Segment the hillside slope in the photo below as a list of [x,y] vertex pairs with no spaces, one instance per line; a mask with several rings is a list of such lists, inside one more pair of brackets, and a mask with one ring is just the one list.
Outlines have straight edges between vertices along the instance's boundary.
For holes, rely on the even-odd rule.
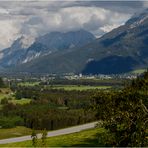
[[39,37],[35,39],[23,36],[14,41],[14,42],[11,47],[3,50],[0,53],[2,56],[0,59],[0,66],[5,67],[11,67],[22,64],[27,63],[41,57],[46,55],[50,55],[52,53],[73,48],[73,47],[77,48],[89,43],[90,42],[96,38],[90,33],[82,29],[77,31],[72,31],[64,33],[58,32],[52,32]]

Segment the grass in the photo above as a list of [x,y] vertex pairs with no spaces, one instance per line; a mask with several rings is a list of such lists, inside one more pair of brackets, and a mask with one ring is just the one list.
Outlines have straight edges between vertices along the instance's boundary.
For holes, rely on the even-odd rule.
[[0,129],[0,139],[4,139],[9,138],[22,136],[29,135],[32,133],[32,129],[21,126],[18,126],[18,127],[7,129]]
[[0,104],[0,111],[3,107],[4,106]]
[[[59,136],[47,138],[46,142],[46,146],[51,147],[83,147],[86,146],[84,147],[100,146],[104,146],[100,143],[99,143],[96,135],[100,133],[101,134],[105,133],[105,129],[101,128],[95,128],[97,129],[92,129],[84,131],[78,132],[80,133],[76,133],[65,135]],[[32,147],[32,142],[30,141],[26,141],[24,142],[20,142],[16,143],[6,144],[0,145],[2,147]],[[41,140],[38,140],[38,142],[37,146],[39,147],[43,146],[41,144]]]
[[8,96],[8,94],[6,94],[0,93],[0,100],[4,99],[2,98],[7,98]]
[[34,86],[39,85],[39,82],[22,82],[17,84],[19,85],[17,86]]
[[29,104],[31,100],[32,99],[21,98],[23,99],[16,100],[18,99],[13,99],[8,102],[12,102],[14,104],[21,104],[19,105]]
[[145,69],[138,69],[131,72],[134,74],[141,74],[145,72],[147,70]]
[[7,98],[12,97],[12,93],[10,89],[8,88],[1,88],[0,91],[0,100],[4,98]]
[[[14,99],[12,91],[8,88],[0,88],[0,103],[2,99],[6,98],[10,98]],[[2,109],[3,105],[0,104],[0,109]]]
[[111,86],[89,86],[79,85],[81,86],[75,85],[52,85],[54,86],[50,86],[50,88],[55,89],[63,89],[69,91],[74,90],[78,90],[82,91],[85,90],[98,89],[109,89],[113,87]]
[[[30,103],[31,99],[26,99],[24,98],[19,100],[15,99],[15,97],[13,95],[12,91],[8,88],[1,88],[0,91],[0,103],[2,99],[6,98],[10,101],[8,102],[11,102],[15,104],[21,104],[21,105]],[[0,104],[0,109],[1,109],[3,105]]]

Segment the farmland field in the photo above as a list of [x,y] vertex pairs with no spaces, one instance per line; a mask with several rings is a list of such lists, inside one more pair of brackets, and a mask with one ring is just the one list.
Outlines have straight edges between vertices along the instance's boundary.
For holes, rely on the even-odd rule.
[[8,102],[10,102],[14,104],[21,104],[21,105],[30,103],[31,99],[21,98],[23,99],[16,100],[18,99],[13,99]]
[[39,82],[22,82],[17,85],[21,86],[32,86],[39,85]]
[[68,91],[73,90],[79,90],[80,91],[94,89],[109,89],[113,87],[111,86],[90,86],[78,85],[80,86],[76,85],[52,85],[54,86],[49,86],[49,88],[56,89],[63,89]]
[[145,69],[137,69],[139,70],[135,70],[130,73],[136,74],[140,74],[145,72],[147,70]]

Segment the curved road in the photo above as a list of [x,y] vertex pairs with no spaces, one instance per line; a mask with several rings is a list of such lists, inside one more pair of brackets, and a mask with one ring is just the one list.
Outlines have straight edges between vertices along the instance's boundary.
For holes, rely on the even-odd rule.
[[[89,123],[77,126],[67,128],[53,131],[48,132],[47,137],[51,137],[58,136],[62,135],[69,134],[82,131],[83,130],[94,128],[95,126],[98,122],[91,122],[93,123]],[[0,140],[0,144],[5,144],[9,143],[20,142],[24,141],[31,140],[31,135],[27,136],[25,136],[14,138],[12,138]],[[43,134],[37,134],[37,137],[40,139],[42,135]]]

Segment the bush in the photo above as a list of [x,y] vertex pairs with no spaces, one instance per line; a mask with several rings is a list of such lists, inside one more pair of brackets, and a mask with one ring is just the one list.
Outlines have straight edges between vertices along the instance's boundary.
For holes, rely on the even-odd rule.
[[2,78],[0,76],[0,88],[4,88],[5,86],[5,85]]
[[8,104],[8,99],[7,98],[3,98],[1,101],[1,104]]
[[18,116],[10,117],[2,117],[4,116],[0,117],[0,127],[5,128],[12,128],[16,126],[20,126],[24,124],[24,122],[22,118]]

